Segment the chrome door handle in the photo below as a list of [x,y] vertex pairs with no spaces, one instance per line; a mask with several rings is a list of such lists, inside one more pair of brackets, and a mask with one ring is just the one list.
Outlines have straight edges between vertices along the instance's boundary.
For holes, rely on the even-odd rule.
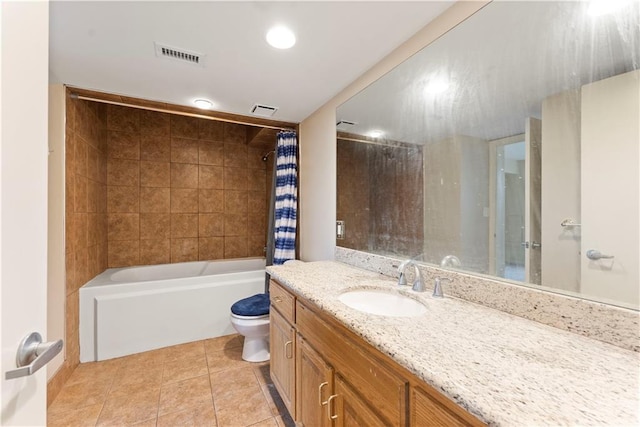
[[593,260],[608,259],[612,259],[615,257],[612,255],[608,255],[602,254],[599,250],[589,249],[591,250],[587,250],[586,254],[587,258]]
[[16,357],[16,364],[18,369],[7,371],[5,375],[5,379],[12,379],[30,375],[36,372],[54,358],[63,349],[63,339],[52,342],[43,343],[41,335],[36,331],[23,338],[19,345]]
[[533,249],[537,249],[541,247],[541,243],[540,243],[533,241],[531,244],[531,248]]
[[523,242],[521,242],[521,246],[522,246],[526,249],[530,248],[529,247],[529,242],[527,241]]

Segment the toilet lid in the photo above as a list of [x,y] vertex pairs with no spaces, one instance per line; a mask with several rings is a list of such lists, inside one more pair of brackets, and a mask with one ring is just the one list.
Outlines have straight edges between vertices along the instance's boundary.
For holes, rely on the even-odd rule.
[[250,297],[239,300],[231,306],[231,312],[236,315],[243,316],[261,316],[269,313],[269,306],[270,302],[268,294],[257,294]]

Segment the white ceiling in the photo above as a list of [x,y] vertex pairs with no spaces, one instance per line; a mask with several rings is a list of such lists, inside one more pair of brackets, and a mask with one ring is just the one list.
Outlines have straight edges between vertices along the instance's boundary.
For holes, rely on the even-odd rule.
[[[280,107],[273,119],[300,122],[451,5],[455,1],[371,2],[309,2],[305,1],[277,2],[207,1],[143,2],[52,1],[50,7],[50,81],[88,89],[189,106],[195,98],[207,98],[215,103],[215,110],[248,115],[252,104],[259,103]],[[204,68],[155,56],[154,42],[206,55]],[[266,31],[275,24],[286,24],[296,33],[297,43],[291,50],[280,50],[270,47],[265,40]]]
[[[383,131],[388,139],[421,144],[440,141],[460,134],[484,140],[493,140],[523,133],[527,117],[541,118],[542,101],[548,96],[570,90],[579,90],[582,85],[640,68],[640,0],[634,0],[613,14],[595,17],[588,14],[589,2],[541,1],[522,2],[498,1],[491,3],[339,107],[336,119],[356,122],[355,126],[340,126],[339,130],[363,135],[374,129]],[[450,83],[449,90],[437,95],[425,94],[426,83],[433,77],[446,77]]]

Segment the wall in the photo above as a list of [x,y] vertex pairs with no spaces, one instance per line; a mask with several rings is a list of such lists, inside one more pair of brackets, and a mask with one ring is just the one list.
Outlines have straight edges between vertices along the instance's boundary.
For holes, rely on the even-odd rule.
[[266,148],[247,146],[247,126],[125,107],[109,105],[107,111],[108,163],[107,167],[108,267],[118,267],[253,256],[264,256],[267,204],[266,191],[267,187],[266,162],[261,160]]
[[107,110],[105,105],[71,98],[67,90],[66,99],[65,148],[65,290],[65,360],[60,369],[48,384],[48,403],[52,402],[63,385],[79,363],[79,308],[78,289],[93,277],[107,268],[107,191],[106,187],[107,169]]
[[580,195],[581,191],[580,176],[580,91],[570,91],[547,97],[542,104],[542,133],[541,156],[542,198],[541,202],[542,240],[544,247],[541,255],[542,283],[566,290],[580,292],[580,265],[581,227],[562,228],[559,224],[564,220],[570,218],[579,223],[581,219],[580,208]]
[[336,120],[335,109],[342,103],[421,49],[436,39],[488,3],[487,1],[458,2],[426,26],[311,115],[300,123],[300,199],[300,258],[307,261],[326,259],[333,259],[335,246],[336,194]]
[[[47,340],[52,341],[65,338],[65,303],[66,297],[65,274],[65,253],[64,230],[65,202],[64,190],[65,122],[65,88],[62,84],[49,85],[49,113],[48,134],[49,138],[48,175],[48,225],[47,272]],[[47,376],[50,380],[64,363],[65,351],[63,351],[47,364]]]
[[581,174],[582,192],[581,196],[582,254],[591,249],[599,250],[604,254],[615,256],[613,259],[593,261],[581,256],[581,291],[583,295],[627,305],[637,309],[640,302],[640,268],[638,262],[640,255],[640,172],[638,165],[640,157],[640,69],[582,86],[581,96]]
[[443,257],[453,254],[460,259],[464,268],[473,271],[487,273],[489,266],[489,219],[485,212],[489,206],[489,145],[483,140],[459,135],[452,138],[428,144],[424,147],[424,181],[425,207],[424,211],[425,231],[424,252],[426,256],[425,261],[439,265]]
[[377,144],[347,140],[339,140],[337,147],[337,218],[345,221],[345,239],[338,242],[339,246],[378,253],[402,253],[418,255],[422,253],[423,229],[423,156],[421,146],[398,146]]

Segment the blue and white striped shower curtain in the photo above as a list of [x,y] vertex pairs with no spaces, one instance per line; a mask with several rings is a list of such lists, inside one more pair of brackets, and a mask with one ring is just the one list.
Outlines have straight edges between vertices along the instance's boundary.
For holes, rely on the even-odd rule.
[[282,264],[286,261],[295,259],[295,250],[297,215],[297,155],[298,149],[296,132],[280,132],[277,137],[276,158],[275,216],[274,236],[275,246],[273,261],[275,265]]

